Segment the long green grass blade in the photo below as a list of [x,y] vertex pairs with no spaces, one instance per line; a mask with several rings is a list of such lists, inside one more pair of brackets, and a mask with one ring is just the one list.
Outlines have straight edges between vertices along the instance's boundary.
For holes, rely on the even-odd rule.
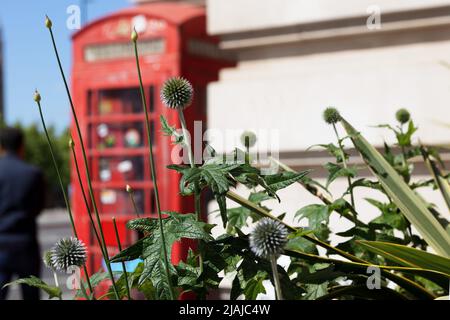
[[420,268],[438,271],[447,274],[450,278],[450,259],[424,251],[409,247],[397,244],[377,241],[358,241],[356,242],[370,251],[380,255],[397,264],[403,266],[416,268]]
[[386,192],[392,199],[404,215],[414,226],[420,234],[433,249],[438,254],[446,257],[450,257],[450,236],[435,218],[418,195],[414,193],[394,169],[372,145],[370,145],[364,137],[344,119],[340,120],[355,146],[371,170],[378,179]]

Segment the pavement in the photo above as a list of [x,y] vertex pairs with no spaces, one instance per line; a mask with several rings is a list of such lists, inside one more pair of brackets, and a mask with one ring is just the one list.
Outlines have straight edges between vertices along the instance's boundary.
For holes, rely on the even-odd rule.
[[[50,248],[61,238],[70,236],[72,235],[69,218],[66,210],[62,209],[51,209],[43,212],[38,219],[38,232],[42,253]],[[67,288],[66,283],[68,275],[58,273],[58,280],[63,291],[63,299],[73,299],[73,292]],[[41,279],[48,284],[54,285],[54,278],[52,272],[42,264],[42,270]],[[12,286],[9,291],[8,300],[21,300],[21,295],[20,288],[17,286]],[[48,299],[48,296],[42,291],[41,297],[43,300]]]

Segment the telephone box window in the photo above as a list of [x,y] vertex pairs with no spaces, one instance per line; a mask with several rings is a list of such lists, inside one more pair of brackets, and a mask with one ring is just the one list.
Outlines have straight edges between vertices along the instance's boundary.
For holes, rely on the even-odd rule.
[[98,96],[98,101],[96,110],[93,111],[100,115],[126,114],[133,113],[142,113],[141,96],[138,88],[133,88],[131,89],[105,90],[100,90]]
[[[94,62],[111,60],[124,59],[129,59],[134,57],[134,52],[133,45],[130,41],[125,43],[118,43],[95,45],[90,45],[85,48],[84,53],[84,58],[86,62]],[[153,39],[140,41],[139,46],[139,51],[141,55],[150,55],[161,54],[165,52],[166,44],[165,40],[161,38],[157,39]]]
[[120,123],[110,122],[96,124],[96,123],[90,125],[92,136],[90,140],[93,147],[97,150],[120,149],[136,149],[144,147],[144,126],[142,122],[124,122]]
[[98,172],[98,180],[102,182],[119,181],[123,181],[123,184],[133,181],[142,181],[144,178],[144,163],[142,157],[128,157],[124,156],[122,157],[100,157],[99,162],[99,166],[98,171],[96,170],[94,171]]

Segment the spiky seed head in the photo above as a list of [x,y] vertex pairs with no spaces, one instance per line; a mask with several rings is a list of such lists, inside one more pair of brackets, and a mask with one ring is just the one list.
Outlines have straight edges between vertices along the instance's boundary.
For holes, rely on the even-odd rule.
[[256,144],[257,138],[255,133],[251,131],[247,131],[243,132],[240,138],[242,145],[246,146],[246,139],[248,136],[248,139],[249,147],[253,147]]
[[193,88],[190,82],[183,78],[179,77],[175,77],[166,81],[162,87],[160,96],[163,103],[168,107],[174,109],[180,109],[182,110],[186,108],[192,103],[194,92]]
[[396,113],[396,118],[399,123],[403,124],[407,123],[410,119],[410,115],[409,111],[403,108],[400,108]]
[[341,116],[339,112],[336,108],[332,107],[329,107],[325,109],[323,113],[323,118],[326,123],[330,124],[334,124],[340,121],[341,120]]
[[75,144],[72,138],[70,138],[68,143],[69,147],[69,148],[73,149],[75,146]]
[[39,103],[41,101],[41,97],[40,93],[36,90],[35,91],[33,98],[35,102]]
[[60,239],[51,250],[52,256],[51,261],[56,270],[65,271],[71,266],[76,266],[81,267],[86,263],[87,257],[87,251],[84,243],[80,240],[73,237]]
[[43,259],[42,257],[45,266],[50,269],[54,269],[54,267],[52,259],[52,251],[50,250],[48,250],[44,252]]
[[135,43],[136,43],[139,37],[137,32],[135,28],[134,27],[131,35],[131,40]]
[[129,193],[133,193],[134,190],[133,189],[130,185],[127,184],[126,187],[126,192]]
[[269,259],[282,253],[284,247],[287,242],[287,238],[288,232],[287,228],[281,223],[272,219],[268,218],[264,218],[259,220],[250,235],[250,246],[251,250],[255,253],[255,255],[262,258]]
[[45,24],[47,28],[50,28],[48,29],[52,28],[52,23],[51,19],[47,16],[46,17]]

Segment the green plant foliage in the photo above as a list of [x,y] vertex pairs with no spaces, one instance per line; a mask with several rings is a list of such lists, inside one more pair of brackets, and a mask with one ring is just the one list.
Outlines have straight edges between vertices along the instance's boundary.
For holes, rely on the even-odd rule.
[[342,120],[344,127],[349,135],[351,135],[353,143],[369,166],[374,174],[375,174],[388,194],[393,200],[402,212],[411,222],[435,251],[444,256],[450,256],[450,235],[446,232],[428,209],[422,199],[417,196],[400,177],[397,173],[374,147],[369,144],[347,121]]
[[[149,218],[141,218],[130,221],[128,224],[129,229],[143,232],[147,235],[136,244],[111,259],[112,262],[123,261],[127,259],[134,259],[139,257],[144,260],[143,269],[137,284],[141,285],[149,279],[155,288],[157,298],[161,299],[165,299],[169,297],[169,293],[168,280],[165,275],[162,256],[163,252],[161,237],[157,219]],[[173,244],[175,242],[185,238],[190,239],[200,239],[206,241],[213,239],[207,231],[208,227],[206,223],[198,221],[194,214],[181,214],[174,212],[164,212],[168,217],[163,220],[164,229],[166,233],[166,247],[168,256],[170,256]],[[176,270],[172,265],[171,272],[176,277]]]
[[58,298],[58,299],[62,299],[62,292],[60,288],[48,285],[45,282],[38,278],[34,276],[29,276],[31,277],[19,279],[7,284],[8,285],[4,285],[7,286],[23,284],[41,289],[49,295],[49,299]]

